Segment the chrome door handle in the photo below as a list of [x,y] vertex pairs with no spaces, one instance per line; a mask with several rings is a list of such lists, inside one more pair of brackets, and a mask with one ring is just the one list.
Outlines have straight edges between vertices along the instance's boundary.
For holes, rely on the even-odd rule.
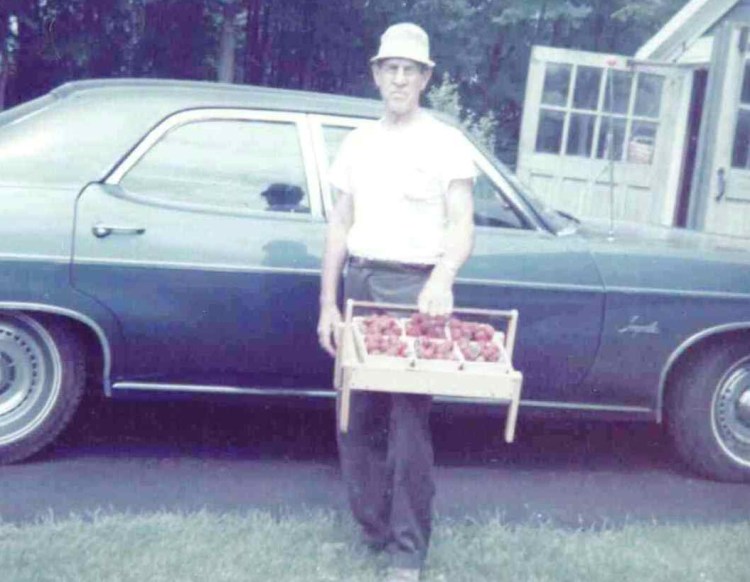
[[719,168],[717,171],[717,180],[718,192],[716,196],[715,195],[715,199],[718,203],[723,198],[726,192],[726,172],[724,168]]
[[144,233],[146,229],[142,227],[116,226],[111,226],[98,223],[92,227],[92,232],[95,237],[100,238],[106,237],[112,234],[129,235],[140,235]]

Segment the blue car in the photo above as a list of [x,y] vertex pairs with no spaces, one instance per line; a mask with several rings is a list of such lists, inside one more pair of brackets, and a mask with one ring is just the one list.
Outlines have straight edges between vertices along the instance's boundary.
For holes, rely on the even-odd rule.
[[[346,97],[221,84],[151,80],[112,80],[69,83],[42,97],[0,114],[0,461],[22,460],[52,442],[73,416],[85,390],[102,390],[109,397],[148,393],[203,393],[319,397],[332,397],[332,360],[317,346],[316,328],[320,269],[326,222],[334,202],[327,184],[328,165],[347,132],[380,116],[379,102]],[[695,471],[718,480],[747,480],[750,475],[750,257],[747,240],[627,223],[584,223],[539,204],[503,165],[472,141],[475,162],[481,174],[475,185],[476,241],[472,257],[462,269],[455,289],[457,306],[521,311],[514,364],[525,375],[521,414],[538,413],[664,422],[680,455]]]

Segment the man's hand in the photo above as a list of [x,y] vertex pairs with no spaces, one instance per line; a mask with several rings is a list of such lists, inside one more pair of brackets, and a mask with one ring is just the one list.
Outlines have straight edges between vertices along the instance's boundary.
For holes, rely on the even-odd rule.
[[418,307],[420,312],[433,316],[447,316],[452,312],[453,306],[453,294],[452,289],[454,277],[444,269],[438,266],[433,271],[428,280],[425,284],[418,298]]
[[336,305],[331,303],[322,305],[321,308],[317,330],[319,342],[322,348],[334,358],[336,355],[336,350],[338,342],[338,336],[340,325],[342,320],[341,315]]

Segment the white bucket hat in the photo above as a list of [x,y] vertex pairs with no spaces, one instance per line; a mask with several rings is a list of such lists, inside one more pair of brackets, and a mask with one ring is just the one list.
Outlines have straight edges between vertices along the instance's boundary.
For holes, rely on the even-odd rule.
[[378,54],[371,59],[371,64],[386,58],[402,58],[412,60],[432,68],[435,64],[429,57],[429,38],[426,32],[416,24],[410,23],[400,23],[390,26],[381,36]]

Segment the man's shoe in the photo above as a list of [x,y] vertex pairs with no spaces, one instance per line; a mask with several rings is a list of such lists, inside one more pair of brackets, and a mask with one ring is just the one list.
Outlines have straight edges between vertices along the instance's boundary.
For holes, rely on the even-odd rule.
[[420,576],[420,569],[400,568],[389,568],[384,582],[419,582]]

